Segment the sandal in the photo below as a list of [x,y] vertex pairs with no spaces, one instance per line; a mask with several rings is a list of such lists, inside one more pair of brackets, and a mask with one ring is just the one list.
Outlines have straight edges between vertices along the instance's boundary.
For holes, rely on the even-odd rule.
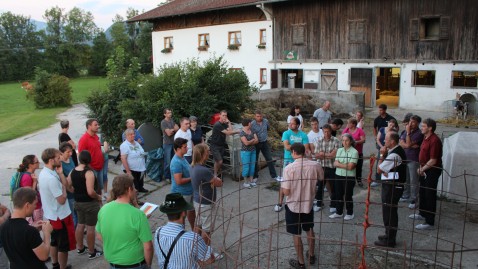
[[305,264],[300,264],[298,260],[293,259],[289,259],[289,265],[294,268],[297,269],[306,269]]

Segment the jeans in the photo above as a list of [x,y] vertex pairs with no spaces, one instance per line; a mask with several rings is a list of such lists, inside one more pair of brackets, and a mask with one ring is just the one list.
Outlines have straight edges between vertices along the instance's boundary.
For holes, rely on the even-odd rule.
[[354,185],[355,187],[355,177],[346,177],[337,175],[334,184],[336,195],[337,200],[336,205],[336,213],[340,215],[343,214],[344,204],[345,199],[345,203],[346,211],[347,215],[353,215],[353,198],[352,200]]
[[436,210],[437,188],[438,180],[441,174],[442,170],[438,168],[432,168],[424,172],[427,176],[420,176],[419,181],[420,181],[419,200],[419,214],[425,218],[425,222],[430,225],[434,225]]
[[381,195],[382,207],[382,216],[385,229],[385,233],[387,236],[388,243],[395,243],[396,239],[397,230],[398,224],[398,202],[403,193],[403,185],[397,182],[393,181],[384,181],[382,184],[382,191]]
[[258,162],[260,153],[261,151],[267,163],[269,170],[270,175],[272,178],[276,178],[277,174],[275,168],[275,163],[272,158],[271,153],[269,142],[265,141],[263,142],[259,142],[259,143],[255,145],[256,149],[256,159],[257,161],[255,167],[254,178],[258,178],[259,168],[259,164]]
[[109,160],[107,157],[104,162],[104,165],[102,170],[103,174],[103,186],[108,180],[108,166]]
[[75,201],[74,198],[68,198],[67,201],[68,199],[68,204],[70,208],[74,224],[75,228],[76,228],[78,220],[77,212],[76,211],[74,205],[75,205]]
[[419,187],[419,183],[418,181],[419,177],[417,171],[419,167],[419,163],[414,161],[411,161],[407,163],[407,175],[405,188],[402,197],[411,201],[409,202],[416,202],[418,195]]
[[100,170],[92,170],[95,176],[98,183],[99,190],[102,190],[103,188],[103,172],[104,168]]
[[253,176],[254,174],[255,167],[256,161],[256,152],[255,150],[251,151],[245,151],[241,150],[241,160],[243,168],[242,171],[242,175],[245,179],[245,177]]
[[164,178],[167,179],[171,179],[170,163],[172,158],[173,158],[173,144],[163,144],[163,149],[164,153],[163,157],[164,163]]

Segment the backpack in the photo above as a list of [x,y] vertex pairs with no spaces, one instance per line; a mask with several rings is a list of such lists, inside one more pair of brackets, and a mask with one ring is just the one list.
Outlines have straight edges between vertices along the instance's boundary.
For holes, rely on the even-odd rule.
[[12,176],[10,182],[10,196],[11,200],[12,200],[14,192],[19,188],[20,188],[20,185],[21,179],[24,174],[24,172],[15,172]]

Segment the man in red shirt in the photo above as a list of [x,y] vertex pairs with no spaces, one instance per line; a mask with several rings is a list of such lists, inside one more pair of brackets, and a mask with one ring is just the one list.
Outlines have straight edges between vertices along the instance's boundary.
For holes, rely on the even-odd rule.
[[88,119],[86,122],[86,131],[79,141],[78,148],[79,153],[84,150],[88,150],[91,156],[91,161],[90,165],[98,181],[100,190],[100,192],[103,188],[103,171],[102,171],[104,163],[103,153],[102,153],[100,140],[97,134],[99,130],[99,125],[97,119]]
[[434,225],[436,208],[437,188],[438,180],[442,171],[442,153],[443,147],[440,138],[435,134],[436,126],[436,122],[432,119],[428,118],[423,121],[421,127],[421,131],[424,136],[424,138],[420,148],[419,161],[420,166],[417,172],[420,175],[419,182],[420,187],[419,192],[419,214],[413,214],[409,216],[412,219],[425,221],[425,223],[416,225],[415,228],[420,230],[433,229]]

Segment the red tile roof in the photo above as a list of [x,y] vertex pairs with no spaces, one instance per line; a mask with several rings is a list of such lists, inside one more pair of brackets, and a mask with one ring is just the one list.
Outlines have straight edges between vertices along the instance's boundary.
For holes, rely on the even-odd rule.
[[262,0],[175,0],[170,2],[132,18],[127,21],[129,22],[140,21],[144,21],[151,20],[157,18],[188,14],[208,11],[220,9],[251,5],[258,3],[269,2]]

